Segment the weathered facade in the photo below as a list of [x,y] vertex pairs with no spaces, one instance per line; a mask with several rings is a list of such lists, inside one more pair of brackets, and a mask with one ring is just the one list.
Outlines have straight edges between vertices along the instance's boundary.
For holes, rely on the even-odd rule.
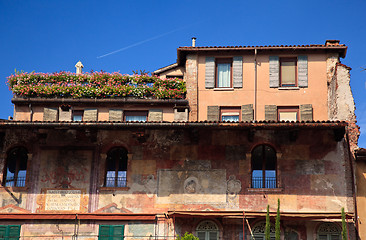
[[[15,105],[14,120],[0,122],[2,183],[0,214],[0,236],[19,236],[25,239],[114,239],[171,239],[190,231],[201,239],[263,239],[266,208],[269,204],[272,225],[279,200],[281,212],[281,239],[340,239],[341,223],[341,208],[345,209],[349,238],[354,239],[358,236],[356,195],[354,181],[354,162],[352,150],[357,145],[358,129],[355,123],[353,98],[349,86],[349,68],[340,63],[339,57],[345,57],[347,47],[332,39],[323,45],[251,47],[178,47],[178,62],[154,72],[163,77],[176,77],[185,79],[187,91],[185,99],[138,99],[129,97],[108,99],[16,97],[12,100]],[[274,237],[274,226],[270,234]]]

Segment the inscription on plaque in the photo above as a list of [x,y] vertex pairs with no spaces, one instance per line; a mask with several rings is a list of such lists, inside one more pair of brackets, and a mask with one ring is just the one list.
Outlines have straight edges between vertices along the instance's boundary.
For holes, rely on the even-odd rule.
[[48,211],[79,211],[80,209],[81,195],[81,190],[47,190],[46,193],[45,210]]

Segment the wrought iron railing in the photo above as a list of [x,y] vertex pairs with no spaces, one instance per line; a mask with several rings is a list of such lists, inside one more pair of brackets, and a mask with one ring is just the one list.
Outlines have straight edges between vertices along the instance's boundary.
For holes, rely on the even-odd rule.
[[26,177],[16,177],[18,178],[11,177],[7,177],[6,180],[6,184],[4,185],[11,187],[24,187],[25,185]]
[[106,177],[106,185],[104,186],[109,187],[125,187],[127,186],[126,177]]
[[[252,188],[277,188],[277,186],[276,177],[268,177],[264,178],[260,177],[252,177]],[[265,183],[263,187],[263,179]]]

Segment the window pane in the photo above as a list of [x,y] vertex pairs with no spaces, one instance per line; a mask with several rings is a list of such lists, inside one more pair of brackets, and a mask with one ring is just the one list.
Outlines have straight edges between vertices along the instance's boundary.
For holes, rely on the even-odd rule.
[[265,187],[268,188],[276,188],[276,171],[272,170],[266,170],[265,173]]
[[82,116],[80,115],[74,115],[73,117],[73,121],[82,121]]
[[280,112],[279,115],[279,120],[282,121],[297,121],[297,112]]
[[118,171],[117,187],[126,187],[126,171]]
[[133,121],[146,122],[146,116],[127,116],[125,117],[126,121]]
[[263,171],[261,170],[253,170],[252,173],[252,188],[262,188],[263,186]]
[[284,85],[295,85],[296,83],[296,65],[295,61],[291,61],[287,62],[281,62],[281,84]]
[[26,174],[26,170],[20,170],[18,173],[16,186],[20,187],[24,187],[25,186]]
[[7,168],[6,178],[5,182],[5,186],[14,186],[15,176],[14,172],[10,172],[9,168]]
[[217,68],[218,76],[217,75],[218,81],[218,87],[231,87],[230,80],[230,72],[231,64],[229,63],[219,63],[221,64],[217,64]]
[[114,170],[112,171],[107,171],[106,180],[106,187],[115,187],[115,172]]
[[234,116],[236,115],[223,115],[222,117],[222,121],[228,121],[237,122],[239,121],[239,117],[238,115]]
[[218,234],[217,232],[209,232],[209,240],[217,240]]
[[205,232],[197,232],[197,237],[201,240],[205,240]]
[[276,154],[273,148],[266,146],[265,147],[265,158],[266,166],[265,170],[276,170]]

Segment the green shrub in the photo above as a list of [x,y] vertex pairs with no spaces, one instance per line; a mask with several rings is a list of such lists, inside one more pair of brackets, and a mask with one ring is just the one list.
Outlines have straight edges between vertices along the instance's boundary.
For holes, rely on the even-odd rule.
[[199,240],[199,238],[195,236],[191,233],[186,232],[184,235],[185,236],[180,236],[178,235],[176,239],[177,240]]

